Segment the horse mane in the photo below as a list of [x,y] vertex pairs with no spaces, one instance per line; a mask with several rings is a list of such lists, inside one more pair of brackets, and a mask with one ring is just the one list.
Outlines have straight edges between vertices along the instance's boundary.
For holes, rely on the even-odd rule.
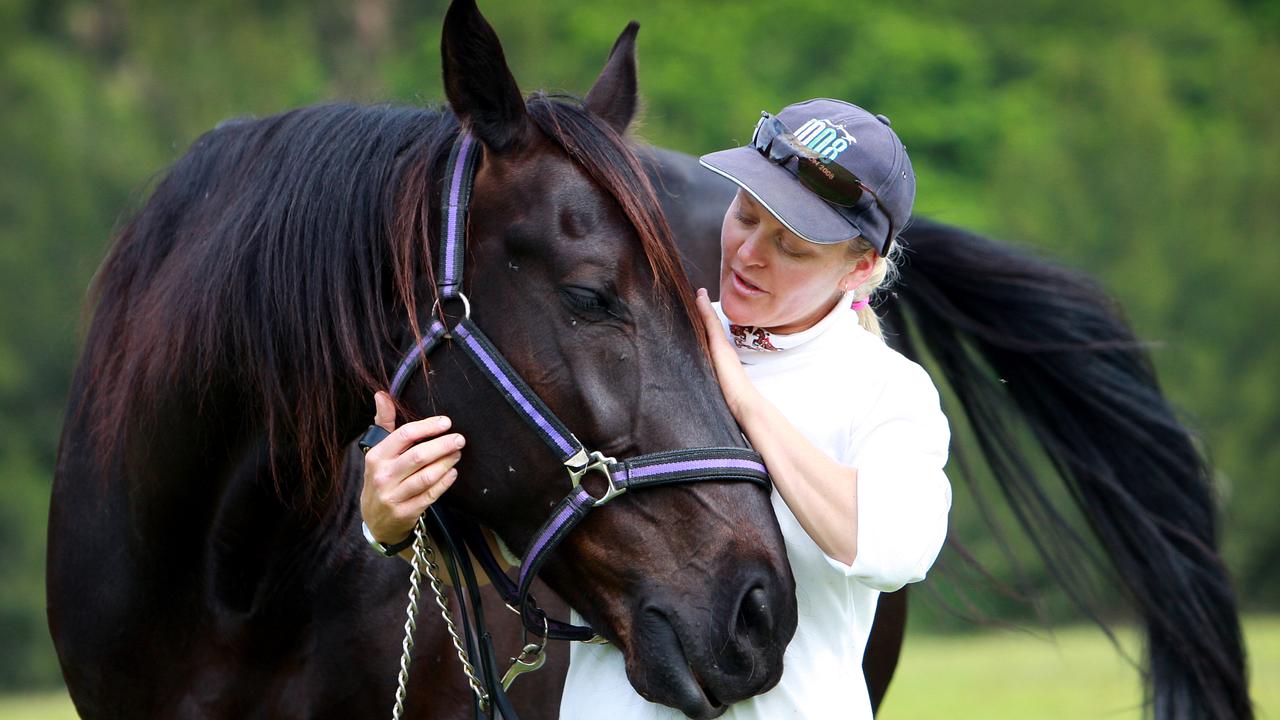
[[[143,208],[122,228],[91,287],[87,305],[91,318],[80,366],[84,395],[76,412],[86,412],[96,461],[104,468],[131,458],[138,444],[164,441],[175,403],[215,430],[229,412],[258,426],[267,438],[273,482],[283,501],[322,512],[330,506],[344,448],[360,429],[341,425],[373,395],[389,386],[388,358],[400,352],[422,324],[415,311],[435,292],[431,274],[440,169],[460,126],[448,111],[381,105],[326,104],[299,109],[263,119],[229,121],[200,137],[160,182]],[[691,294],[657,198],[634,154],[618,134],[579,105],[537,95],[529,101],[530,114],[546,134],[618,201],[640,238],[657,284],[679,297],[692,323]]]

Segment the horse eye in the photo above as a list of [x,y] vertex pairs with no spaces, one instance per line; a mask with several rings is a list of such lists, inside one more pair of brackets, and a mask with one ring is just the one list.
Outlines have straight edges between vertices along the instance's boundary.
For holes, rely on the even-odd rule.
[[566,286],[560,289],[564,301],[574,315],[589,322],[607,322],[628,323],[629,314],[620,299],[606,293],[579,286]]
[[591,289],[575,286],[562,287],[563,296],[570,306],[578,310],[586,312],[605,312],[608,308],[608,303],[599,293]]

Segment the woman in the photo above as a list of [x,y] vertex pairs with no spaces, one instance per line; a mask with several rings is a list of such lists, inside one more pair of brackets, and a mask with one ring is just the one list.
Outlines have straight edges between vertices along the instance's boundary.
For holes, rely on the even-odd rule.
[[[765,461],[776,485],[773,501],[796,581],[799,618],[795,635],[785,654],[783,678],[772,690],[730,706],[725,718],[825,717],[872,718],[860,665],[879,594],[922,579],[936,557],[945,535],[951,488],[943,472],[950,432],[932,382],[922,369],[884,344],[868,297],[888,276],[897,236],[910,218],[916,182],[905,149],[885,118],[838,100],[818,99],[790,106],[776,116],[764,114],[749,145],[703,156],[703,165],[740,185],[722,225],[719,308],[700,290],[697,298],[721,388],[731,411]],[[644,701],[628,685],[621,653],[613,646],[574,644],[561,709],[562,718],[680,718],[680,712]],[[375,525],[385,510],[377,501],[361,505],[380,539],[403,537],[416,514],[442,492],[452,478],[402,491],[411,498],[397,524]],[[410,461],[382,474],[384,482],[447,473],[457,454],[432,454],[432,463]],[[378,466],[421,436],[415,427],[384,455],[370,452],[366,477],[379,477]],[[379,421],[391,417],[380,399]]]

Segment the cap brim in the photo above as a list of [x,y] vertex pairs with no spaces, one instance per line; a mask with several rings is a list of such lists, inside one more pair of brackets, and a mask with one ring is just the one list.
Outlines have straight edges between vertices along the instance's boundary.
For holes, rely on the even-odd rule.
[[848,241],[862,233],[858,228],[835,211],[831,205],[808,189],[787,170],[769,161],[752,147],[737,147],[701,156],[700,164],[739,185],[776,217],[792,232],[805,240],[819,244],[833,244]]

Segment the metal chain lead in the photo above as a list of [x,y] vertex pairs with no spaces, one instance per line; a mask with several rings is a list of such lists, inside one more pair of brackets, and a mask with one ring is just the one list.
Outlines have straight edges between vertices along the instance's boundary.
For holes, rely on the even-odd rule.
[[398,682],[392,716],[393,720],[401,720],[403,715],[416,623],[421,578],[425,572],[458,657],[471,689],[478,699],[482,708],[487,710],[489,699],[468,657],[450,613],[444,587],[438,576],[439,570],[433,559],[434,553],[428,540],[425,516],[420,516],[416,525],[412,567],[406,612],[405,635],[403,640]]

